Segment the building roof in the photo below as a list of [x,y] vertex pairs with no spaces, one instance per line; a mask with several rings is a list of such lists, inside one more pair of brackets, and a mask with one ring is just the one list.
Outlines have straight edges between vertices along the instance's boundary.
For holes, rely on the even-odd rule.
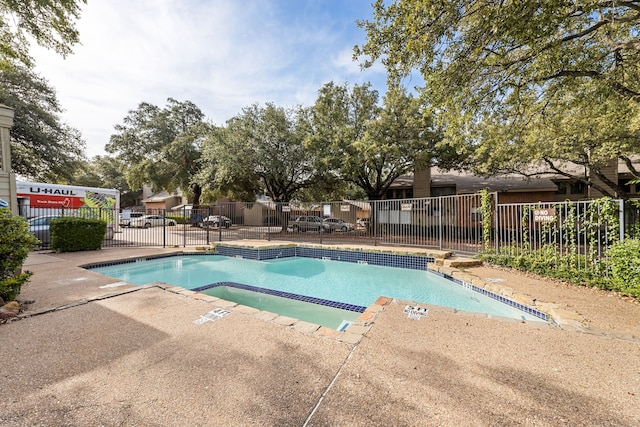
[[[520,175],[504,175],[492,177],[483,177],[471,174],[467,172],[451,171],[444,172],[434,167],[431,172],[431,187],[446,187],[455,186],[457,194],[472,193],[485,189],[489,191],[513,192],[551,191],[555,192],[558,188],[551,179],[551,177],[541,177],[527,178]],[[414,174],[406,174],[396,179],[393,183],[390,188],[409,188],[414,186]]]
[[370,203],[363,201],[348,200],[344,199],[342,202],[350,204],[362,210],[370,210]]
[[506,175],[491,177],[483,177],[466,173],[452,171],[444,173],[432,170],[431,183],[432,187],[455,186],[457,194],[470,193],[474,193],[481,190],[504,192],[510,192],[555,191],[559,188],[554,184],[550,178],[540,177],[527,178],[519,175]]
[[151,196],[147,198],[142,201],[144,203],[163,202],[176,197],[181,198],[181,196],[176,194],[169,194],[169,193],[165,191],[161,191],[151,195]]
[[181,204],[171,208],[171,211],[192,210],[193,206],[192,204]]

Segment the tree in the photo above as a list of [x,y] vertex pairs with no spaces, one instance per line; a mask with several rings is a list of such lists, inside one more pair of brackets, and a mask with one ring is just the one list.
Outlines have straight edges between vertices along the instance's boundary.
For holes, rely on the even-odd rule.
[[33,65],[33,61],[28,52],[29,44],[27,36],[32,37],[36,42],[45,47],[51,49],[64,56],[71,52],[71,47],[79,41],[79,34],[75,26],[75,22],[80,16],[80,4],[86,4],[86,0],[0,0],[0,69],[4,69],[13,64],[21,64],[29,68]]
[[194,205],[199,205],[202,188],[195,178],[200,168],[200,145],[209,127],[204,121],[204,115],[198,107],[189,101],[181,102],[169,97],[166,107],[161,108],[143,101],[136,110],[129,111],[122,124],[115,125],[116,134],[111,135],[109,143],[105,147],[107,152],[115,154],[119,160],[129,165],[126,175],[129,188],[140,188],[143,184],[151,183],[154,189],[172,191],[179,188],[188,193]]
[[369,84],[357,85],[350,91],[346,84],[339,86],[329,82],[320,91],[319,96],[314,106],[312,148],[320,153],[328,168],[335,171],[339,177],[360,187],[372,201],[383,198],[394,180],[417,167],[427,167],[437,155],[435,148],[440,136],[433,124],[430,114],[423,109],[419,99],[415,99],[401,86],[390,87],[385,95],[382,108],[377,105],[378,95],[376,91],[371,89]]
[[[565,170],[562,165],[569,162],[585,166],[588,175],[571,175],[611,195],[624,195],[624,189],[607,180],[601,171],[607,162],[619,159],[626,162],[635,176],[640,176],[629,158],[638,153],[640,90],[640,44],[637,39],[640,16],[640,1],[602,1],[598,0],[541,2],[537,1],[499,2],[412,0],[396,1],[386,6],[382,0],[376,0],[373,20],[358,22],[367,32],[367,43],[355,48],[355,57],[364,58],[365,67],[380,59],[387,68],[390,80],[396,81],[417,69],[426,81],[424,95],[437,110],[446,128],[445,139],[461,156],[469,154],[470,165],[480,172],[491,173],[516,170],[524,174],[557,173]],[[589,177],[601,178],[605,185],[599,185]],[[528,159],[526,167],[521,160]]]
[[106,188],[114,188],[120,191],[121,206],[127,206],[135,203],[136,198],[141,194],[141,191],[132,189],[129,186],[126,179],[126,165],[118,158],[106,156],[96,156],[89,161],[82,162],[76,171],[73,178],[69,183],[73,185]]
[[73,172],[83,157],[84,144],[79,131],[61,122],[58,114],[62,112],[54,90],[44,79],[25,67],[15,66],[0,70],[0,103],[8,106],[14,109],[14,126],[10,129],[12,160],[12,167],[15,172],[31,179],[58,182],[66,182],[72,179]]
[[305,148],[304,143],[306,132],[303,109],[289,110],[268,103],[263,107],[256,104],[243,109],[242,113],[227,121],[226,126],[211,133],[204,146],[202,162],[204,166],[200,176],[201,182],[208,182],[214,188],[220,191],[226,191],[253,199],[256,194],[265,193],[277,202],[287,202],[303,189],[318,185],[323,179],[313,157]]

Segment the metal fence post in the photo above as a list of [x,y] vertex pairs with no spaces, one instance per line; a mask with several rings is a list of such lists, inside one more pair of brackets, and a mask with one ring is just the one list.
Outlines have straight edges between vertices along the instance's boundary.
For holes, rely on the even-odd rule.
[[619,200],[619,225],[620,241],[624,241],[625,227],[624,206],[624,200],[620,199],[622,200]]
[[492,233],[493,239],[494,237],[495,253],[497,254],[499,249],[498,242],[498,230],[500,222],[498,198],[498,194],[499,193],[495,192],[493,193],[494,197],[494,210],[495,214],[492,223],[493,221],[494,227],[494,232]]
[[163,224],[163,248],[167,247],[166,246],[166,239],[167,225],[166,214],[166,210],[163,210],[162,212]]
[[437,200],[438,204],[438,225],[439,245],[439,250],[443,250],[443,213],[442,198],[440,197],[439,196]]

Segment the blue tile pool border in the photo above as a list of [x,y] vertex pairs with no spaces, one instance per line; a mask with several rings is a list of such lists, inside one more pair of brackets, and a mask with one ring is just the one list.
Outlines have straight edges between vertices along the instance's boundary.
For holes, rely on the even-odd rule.
[[380,266],[423,270],[427,270],[427,264],[435,261],[433,257],[427,256],[398,254],[335,249],[301,246],[297,246],[273,248],[252,248],[228,246],[221,245],[216,247],[216,252],[220,255],[235,257],[241,257],[254,260],[265,260],[292,257],[300,257],[357,263],[365,263]]
[[195,292],[200,292],[222,286],[231,287],[264,294],[310,303],[361,313],[365,311],[366,307],[312,297],[286,292],[274,290],[247,285],[231,282],[220,282],[206,285],[192,289]]
[[[84,265],[82,267],[88,269],[118,265],[178,256],[215,256],[219,255],[231,257],[240,257],[258,261],[283,258],[300,257],[355,263],[363,263],[380,266],[423,270],[496,300],[545,321],[550,321],[549,315],[536,309],[481,287],[471,284],[447,274],[428,268],[428,264],[435,262],[434,258],[429,256],[397,254],[382,252],[372,252],[300,246],[290,246],[271,248],[254,248],[218,245],[215,252],[180,252],[136,258]],[[242,286],[252,287],[248,285],[235,284]]]

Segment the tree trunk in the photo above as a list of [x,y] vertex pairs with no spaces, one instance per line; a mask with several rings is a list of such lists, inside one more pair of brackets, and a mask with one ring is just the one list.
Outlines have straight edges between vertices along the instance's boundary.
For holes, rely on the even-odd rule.
[[192,205],[195,207],[200,205],[200,199],[202,192],[202,187],[198,184],[193,184],[192,187],[193,196]]

